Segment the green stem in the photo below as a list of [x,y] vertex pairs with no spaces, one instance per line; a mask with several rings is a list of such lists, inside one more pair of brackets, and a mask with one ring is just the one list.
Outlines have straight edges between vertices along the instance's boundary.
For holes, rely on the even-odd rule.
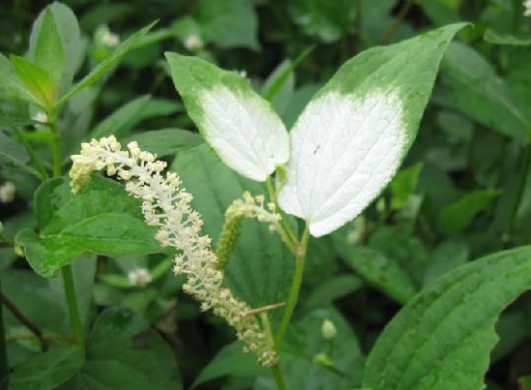
[[64,287],[70,318],[71,326],[77,343],[83,346],[84,338],[83,329],[81,323],[77,301],[77,298],[74,281],[72,268],[71,264],[69,264],[64,266],[61,270],[63,279]]
[[278,232],[282,235],[283,232],[286,235],[289,242],[289,247],[293,247],[297,241],[297,238],[290,225],[285,214],[279,206],[277,199],[277,194],[270,176],[266,180],[266,186],[270,199],[275,205],[276,210],[277,210],[281,217],[282,232]]
[[[7,390],[9,383],[9,367],[7,355],[6,340],[4,324],[3,315],[3,306],[0,301],[0,390]],[[0,294],[1,292],[1,284],[0,286]]]
[[287,390],[287,386],[279,364],[278,363],[272,367],[271,368],[272,374],[279,390]]
[[529,172],[531,168],[531,143],[528,143],[524,152],[521,173],[519,180],[515,201],[512,208],[510,216],[509,224],[507,229],[506,238],[509,243],[512,241],[515,227],[518,210],[525,190],[527,179]]
[[[73,333],[77,343],[81,345],[84,345],[84,334],[78,307],[78,302],[72,268],[71,264],[66,264],[61,270],[63,281],[65,295],[69,312],[70,321]],[[53,177],[60,177],[62,174],[61,136],[58,125],[57,112],[55,108],[47,113],[52,131],[53,135],[53,139],[51,144],[53,171]]]
[[380,41],[380,44],[387,44],[391,39],[394,35],[402,23],[405,17],[413,6],[417,0],[408,0],[403,6],[400,10],[398,15],[394,23],[389,29],[383,36]]
[[296,305],[302,281],[306,255],[306,251],[309,238],[309,232],[308,225],[306,225],[303,235],[299,244],[296,248],[295,265],[295,269],[285,309],[282,316],[281,323],[275,338],[275,350],[279,350],[283,341]]

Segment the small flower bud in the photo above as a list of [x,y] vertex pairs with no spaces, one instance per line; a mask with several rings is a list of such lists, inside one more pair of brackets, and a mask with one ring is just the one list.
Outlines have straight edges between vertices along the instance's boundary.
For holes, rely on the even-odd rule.
[[5,182],[4,184],[0,185],[0,203],[10,203],[14,200],[15,196],[16,189],[14,184],[11,182]]
[[329,341],[333,340],[336,336],[337,334],[337,330],[333,322],[329,319],[324,319],[321,326],[321,332],[323,339]]
[[133,270],[128,273],[128,279],[131,285],[134,286],[138,286],[142,287],[148,284],[152,281],[152,277],[148,269],[142,268],[138,268]]

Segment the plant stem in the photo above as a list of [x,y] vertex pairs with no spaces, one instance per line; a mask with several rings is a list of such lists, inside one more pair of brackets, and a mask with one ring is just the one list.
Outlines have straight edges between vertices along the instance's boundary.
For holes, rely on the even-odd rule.
[[[7,390],[9,386],[9,367],[7,355],[6,340],[4,324],[3,313],[3,306],[0,301],[0,390]],[[0,286],[0,294],[1,292],[1,284]]]
[[359,49],[361,41],[362,30],[363,26],[362,22],[363,14],[363,5],[362,0],[356,0],[356,14],[355,25],[356,33],[354,43],[354,53],[357,53]]
[[513,237],[516,221],[518,210],[525,190],[527,179],[529,175],[531,166],[531,142],[528,143],[524,152],[523,159],[521,174],[519,178],[515,201],[512,208],[506,235],[507,242],[511,242]]
[[272,367],[271,368],[272,374],[279,390],[287,390],[287,386],[279,364],[278,363]]
[[[61,270],[63,280],[65,296],[66,297],[70,320],[72,330],[77,343],[83,346],[84,342],[84,334],[78,307],[76,291],[72,268],[71,264],[66,264]],[[53,177],[60,177],[62,174],[61,136],[58,125],[57,111],[55,108],[47,113],[48,115],[50,125],[53,135],[51,146],[53,169]]]
[[266,186],[270,199],[275,205],[276,209],[281,217],[281,224],[283,228],[283,232],[279,232],[280,234],[285,233],[287,237],[289,243],[288,247],[292,247],[297,242],[297,238],[290,225],[286,218],[285,214],[279,206],[277,199],[277,194],[270,176],[266,180]]
[[307,224],[300,242],[296,248],[295,265],[295,269],[285,309],[282,316],[281,323],[275,338],[275,350],[279,350],[286,333],[298,299],[299,291],[301,286],[304,269],[307,245],[309,238],[309,231]]
[[21,323],[32,332],[39,341],[40,341],[42,350],[46,351],[48,347],[46,340],[44,338],[42,331],[25,316],[16,306],[9,298],[2,293],[0,293],[0,300],[1,304],[5,305],[8,309],[17,319]]
[[70,318],[71,326],[77,343],[83,346],[84,338],[83,329],[81,323],[77,301],[77,297],[75,288],[72,268],[71,264],[67,264],[61,269],[62,273],[65,294],[67,302]]
[[394,35],[402,23],[405,17],[416,2],[415,0],[407,0],[406,2],[400,10],[398,15],[394,23],[389,29],[383,36],[380,41],[380,44],[387,44]]

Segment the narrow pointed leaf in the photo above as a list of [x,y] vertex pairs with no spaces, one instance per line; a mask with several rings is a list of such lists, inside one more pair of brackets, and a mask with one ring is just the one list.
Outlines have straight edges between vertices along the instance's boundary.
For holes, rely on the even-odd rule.
[[288,134],[281,120],[266,101],[253,91],[248,81],[233,72],[225,71],[201,59],[183,56],[173,53],[167,53],[166,57],[170,65],[171,73],[176,88],[183,99],[189,114],[206,140],[221,158],[225,164],[244,176],[257,181],[263,181],[274,171],[276,166],[285,163],[288,159],[289,147]]
[[113,53],[103,61],[69,91],[59,100],[58,105],[62,105],[63,104],[74,95],[91,85],[99,79],[122,59],[122,57],[138,44],[148,31],[154,26],[156,22],[154,22],[149,25],[134,33],[118,46]]
[[489,355],[497,340],[495,325],[500,312],[521,294],[531,288],[531,245],[510,250],[496,253],[455,269],[432,283],[409,302],[388,325],[377,341],[370,354],[366,366],[363,385],[376,390],[430,389],[435,390],[458,389],[484,389],[483,378],[489,366]]
[[280,195],[279,201],[282,208],[289,213],[305,219],[313,236],[322,236],[335,230],[360,213],[385,187],[396,172],[415,137],[422,114],[429,98],[443,53],[450,41],[463,24],[457,24],[442,28],[392,46],[373,48],[355,57],[342,66],[329,82],[311,101],[299,118],[290,134],[291,144],[287,181]]

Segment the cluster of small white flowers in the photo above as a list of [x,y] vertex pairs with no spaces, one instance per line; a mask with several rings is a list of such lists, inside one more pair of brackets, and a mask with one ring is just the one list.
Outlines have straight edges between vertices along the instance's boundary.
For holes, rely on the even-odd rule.
[[0,185],[0,203],[9,203],[13,201],[15,197],[16,189],[15,184],[9,181]]
[[174,270],[176,274],[185,274],[189,278],[182,289],[200,301],[202,310],[211,309],[214,313],[222,317],[236,330],[238,338],[243,342],[247,350],[255,353],[260,364],[270,366],[277,362],[277,356],[262,330],[256,318],[248,313],[253,312],[247,304],[237,299],[230,289],[223,286],[223,273],[218,268],[218,259],[210,247],[211,239],[200,234],[203,222],[200,215],[190,207],[192,195],[181,187],[180,178],[172,171],[163,176],[162,172],[166,166],[164,162],[156,160],[156,155],[140,150],[136,142],[129,143],[127,152],[122,150],[115,137],[111,136],[82,144],[81,154],[72,156],[73,164],[70,172],[72,192],[77,193],[87,185],[93,170],[105,170],[109,176],[117,175],[121,179],[126,181],[126,190],[134,196],[142,200],[142,210],[148,224],[160,227],[155,238],[164,246],[171,246],[180,249],[183,254],[176,256]]
[[254,198],[247,190],[243,195],[243,199],[238,199],[233,202],[226,211],[225,216],[226,220],[227,220],[241,216],[248,218],[256,218],[259,222],[271,223],[270,228],[273,232],[277,227],[281,219],[280,215],[276,212],[276,208],[275,204],[271,202],[267,204],[267,211],[264,206],[265,198],[263,195],[258,195]]
[[525,8],[524,12],[524,16],[531,17],[531,0],[527,0],[523,3]]
[[148,269],[142,268],[138,268],[128,272],[128,279],[131,285],[134,286],[144,286],[148,284],[152,281],[152,277]]
[[191,34],[185,38],[183,44],[186,49],[190,51],[193,51],[198,50],[203,48],[204,44],[204,43],[200,36],[196,34]]

